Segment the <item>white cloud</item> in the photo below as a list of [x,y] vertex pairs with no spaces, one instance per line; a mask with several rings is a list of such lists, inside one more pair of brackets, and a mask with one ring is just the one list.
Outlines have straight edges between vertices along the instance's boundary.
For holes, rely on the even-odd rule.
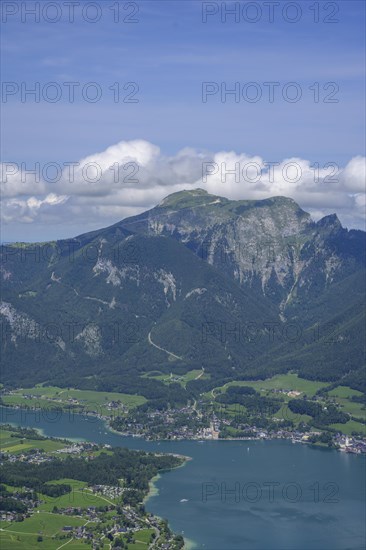
[[38,195],[46,193],[47,191],[45,182],[41,179],[41,169],[34,164],[32,167],[12,162],[5,162],[0,164],[1,198],[8,197],[24,196],[34,194]]
[[277,159],[275,164],[270,164],[260,156],[250,156],[232,151],[222,151],[214,153],[197,151],[191,148],[185,148],[173,156],[165,156],[156,145],[143,140],[122,141],[109,147],[104,151],[90,155],[70,165],[66,163],[58,166],[41,167],[38,175],[26,174],[19,168],[16,172],[4,164],[6,178],[2,180],[2,198],[3,221],[9,223],[21,222],[26,223],[54,224],[63,223],[81,223],[88,229],[110,224],[154,206],[169,194],[183,189],[204,188],[210,193],[224,196],[233,199],[262,199],[270,196],[283,195],[294,199],[317,219],[323,215],[336,211],[345,226],[364,228],[365,212],[365,158],[358,156],[351,159],[344,168],[332,164],[319,166],[301,158]]
[[365,193],[366,177],[366,168],[365,157],[356,156],[347,164],[342,173],[342,181],[345,188],[351,192],[358,193]]
[[20,199],[14,198],[2,201],[2,221],[10,223],[8,222],[18,221],[26,223],[32,223],[40,216],[49,213],[53,216],[58,212],[54,212],[55,207],[59,207],[67,202],[68,197],[50,193],[44,199],[39,199],[33,196],[26,199]]

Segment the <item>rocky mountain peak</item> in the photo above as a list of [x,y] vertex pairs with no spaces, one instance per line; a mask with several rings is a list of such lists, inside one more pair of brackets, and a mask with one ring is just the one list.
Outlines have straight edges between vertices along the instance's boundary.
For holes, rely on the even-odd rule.
[[[295,294],[306,292],[309,287],[319,293],[325,284],[338,279],[338,273],[344,269],[340,249],[336,250],[334,243],[330,246],[329,238],[341,231],[347,241],[347,230],[343,229],[337,216],[332,214],[315,223],[307,213],[293,199],[283,196],[275,196],[260,200],[232,200],[208,193],[204,189],[183,190],[169,195],[156,207],[146,213],[123,221],[121,225],[134,232],[151,236],[162,236],[174,238],[213,266],[229,275],[242,286],[249,286],[252,290],[256,289],[276,302],[281,303],[283,312],[291,303]],[[312,285],[313,256],[316,249],[317,258],[322,257],[323,264],[318,274],[325,280],[319,286]]]
[[333,213],[322,218],[317,222],[317,226],[320,227],[328,228],[341,229],[342,227],[341,223],[337,215],[338,214]]
[[209,194],[208,192],[200,188],[190,190],[185,190],[170,194],[166,197],[158,204],[157,208],[172,209],[193,208],[197,206],[200,206],[212,203],[211,201],[223,200],[227,202],[227,199],[222,198],[214,195]]
[[[0,248],[3,260],[2,275],[3,301],[0,310],[6,336],[4,355],[6,383],[49,381],[52,385],[72,384],[85,387],[112,388],[140,392],[144,387],[146,371],[154,369],[169,372],[176,366],[188,370],[205,368],[210,383],[237,375],[255,375],[292,369],[310,376],[330,377],[332,381],[362,364],[363,346],[360,337],[364,321],[363,293],[364,288],[365,232],[343,230],[336,215],[327,216],[315,224],[293,199],[281,196],[258,200],[230,200],[198,189],[170,194],[155,208],[106,228],[75,237],[71,255],[68,241],[58,241],[52,245],[53,254],[50,259],[50,243],[45,243],[39,261],[25,260],[24,248],[17,246]],[[319,340],[314,341],[314,327],[327,322],[337,325],[337,345],[321,347],[321,330]],[[267,325],[276,326],[280,334],[294,323],[300,330],[300,341],[282,339],[264,340]],[[56,338],[44,338],[44,327],[55,326],[55,320],[59,329]],[[150,396],[165,395],[167,387],[157,382]],[[202,336],[208,325],[215,330],[207,345]],[[263,339],[246,339],[249,325]],[[233,327],[240,327],[239,336],[233,334]]]

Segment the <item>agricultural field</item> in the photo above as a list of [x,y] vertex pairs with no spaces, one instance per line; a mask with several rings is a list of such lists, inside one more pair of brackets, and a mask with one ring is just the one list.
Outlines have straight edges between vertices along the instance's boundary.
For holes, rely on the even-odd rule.
[[280,410],[273,414],[272,419],[289,420],[293,421],[297,426],[300,422],[307,422],[312,419],[311,418],[311,417],[305,414],[298,414],[291,411],[288,407],[287,403],[285,403],[281,406]]
[[[60,509],[72,507],[86,509],[91,506],[104,506],[107,504],[114,504],[116,501],[112,498],[106,498],[102,495],[94,494],[87,486],[87,482],[66,478],[57,480],[53,480],[47,483],[54,485],[61,484],[69,484],[72,488],[71,492],[57,497],[51,497],[42,493],[38,493],[39,500],[44,502],[37,507],[40,512],[52,512],[55,506]],[[12,492],[22,491],[22,487],[20,487],[5,485],[7,491]],[[5,521],[6,526],[10,524]]]
[[21,488],[13,486],[12,486],[5,484],[3,484],[7,491],[13,493],[11,492],[15,492],[19,490]]
[[87,550],[88,548],[88,546],[82,541],[76,539],[72,539],[68,544],[68,548],[64,550]]
[[366,425],[355,421],[351,420],[344,424],[332,424],[328,427],[338,430],[344,434],[350,436],[352,435],[352,432],[356,432],[361,433],[363,437],[366,437]]
[[[271,378],[264,380],[254,380],[230,382],[221,387],[213,389],[214,394],[225,391],[228,386],[247,386],[252,387],[256,390],[264,394],[268,394],[273,390],[294,391],[301,392],[301,396],[306,395],[309,397],[313,397],[318,390],[328,385],[328,384],[324,382],[312,381],[300,378],[299,378],[297,374],[292,373],[277,375]],[[212,397],[212,392],[208,392],[205,396]]]
[[343,411],[357,418],[361,419],[366,420],[366,408],[364,404],[356,401],[352,401],[353,396],[361,397],[363,395],[361,391],[354,390],[345,386],[339,386],[328,392],[328,396],[335,400],[340,406]]
[[337,387],[330,391],[328,393],[329,396],[333,396],[345,399],[350,398],[353,396],[359,396],[359,397],[363,395],[361,391],[355,390],[350,388],[346,386],[337,386]]
[[[147,550],[151,536],[155,531],[152,529],[141,529],[143,530],[136,531],[133,535],[134,543],[127,544],[128,550]],[[122,537],[125,543],[127,542],[126,537]]]
[[109,449],[104,448],[102,449],[95,450],[89,451],[91,450],[81,452],[80,455],[82,457],[86,457],[86,456],[90,457],[91,456],[96,457],[101,455],[102,454],[113,455],[113,451]]
[[357,402],[351,401],[347,399],[336,398],[337,404],[338,402],[343,411],[355,417],[357,417],[361,419],[366,420],[366,412],[365,405],[362,404]]
[[91,506],[104,506],[107,504],[114,503],[114,500],[109,498],[105,498],[101,495],[93,494],[93,492],[87,488],[87,483],[85,482],[71,479],[61,479],[48,482],[54,484],[59,484],[63,483],[72,486],[72,491],[59,497],[52,497],[40,494],[40,499],[45,502],[39,506],[39,510],[43,511],[52,512],[54,506],[61,508],[65,508],[72,507],[85,509]]
[[[0,547],[8,550],[32,550],[33,548],[51,550],[56,550],[66,541],[51,539],[57,534],[61,534],[64,526],[69,526],[76,527],[84,525],[87,521],[84,519],[70,516],[66,517],[59,514],[51,514],[47,512],[40,511],[21,522],[17,522],[7,523],[3,522],[0,531]],[[42,537],[43,541],[37,541],[37,537]]]
[[[143,396],[109,392],[101,392],[89,390],[65,389],[50,386],[48,387],[39,385],[32,388],[23,389],[19,389],[8,395],[4,395],[2,398],[4,404],[50,409],[51,408],[72,408],[76,411],[87,412],[95,412],[104,416],[108,416],[119,410],[122,411],[123,407],[133,408],[147,401]],[[106,406],[112,401],[121,404],[120,410],[118,407],[111,409]]]
[[[285,420],[289,420],[293,421],[296,425],[302,422],[306,422],[312,419],[310,416],[303,414],[298,414],[291,411],[288,407],[287,403],[285,401],[278,411],[277,411],[271,415],[273,420],[279,420],[277,421]],[[246,408],[242,405],[238,403],[233,404],[225,405],[225,414],[229,417],[234,417],[241,413],[246,413]],[[216,408],[217,413],[220,414],[220,406]]]
[[186,387],[187,383],[190,381],[200,379],[207,379],[210,377],[204,371],[200,369],[195,369],[197,370],[192,370],[182,375],[170,373],[170,374],[165,373],[155,374],[156,371],[151,371],[154,373],[147,373],[143,375],[144,378],[148,378],[158,380],[166,384],[169,384],[175,382],[181,384],[182,387]]
[[2,396],[2,403],[6,405],[13,406],[29,407],[30,408],[45,409],[56,408],[61,409],[62,405],[59,403],[53,403],[48,400],[40,398],[26,398],[21,392],[24,390],[20,390],[16,392],[17,393]]
[[[224,385],[204,394],[203,397],[212,402],[214,398],[223,393],[230,387],[241,386],[245,386],[252,387],[263,396],[280,398],[283,402],[280,410],[270,416],[274,419],[292,420],[297,426],[301,422],[307,422],[311,421],[311,417],[304,414],[295,414],[289,409],[288,404],[291,399],[300,399],[305,396],[309,398],[313,397],[319,390],[324,388],[330,384],[323,382],[306,380],[298,377],[298,375],[293,373],[289,373],[284,375],[277,375],[269,379],[256,381],[249,380],[245,381],[230,382]],[[361,392],[345,386],[339,386],[326,393],[320,398],[320,402],[326,405],[328,397],[337,404],[343,412],[361,420],[366,420],[366,409],[363,403],[352,401],[352,396],[362,396]],[[356,432],[366,434],[366,425],[353,419],[344,424],[335,424],[328,426],[337,430],[346,435],[352,435],[352,432]],[[231,405],[225,409],[233,417],[239,410],[246,411],[243,407],[239,405]]]
[[6,430],[0,430],[0,447],[1,451],[5,451],[14,454],[20,454],[31,449],[36,449],[43,450],[46,452],[52,452],[65,447],[65,444],[61,442],[48,439],[44,440],[32,439],[21,437],[10,437],[14,433]]

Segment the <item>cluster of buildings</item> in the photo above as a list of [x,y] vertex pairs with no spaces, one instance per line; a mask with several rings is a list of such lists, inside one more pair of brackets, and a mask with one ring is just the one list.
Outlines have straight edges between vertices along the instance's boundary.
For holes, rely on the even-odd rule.
[[[158,541],[161,529],[160,520],[152,515],[144,517],[139,512],[129,505],[122,505],[119,513],[111,516],[108,522],[104,523],[101,514],[96,511],[94,506],[84,510],[77,508],[66,509],[61,512],[67,515],[73,513],[75,516],[75,510],[83,514],[84,518],[91,522],[91,524],[86,523],[84,526],[74,527],[66,524],[62,529],[64,535],[87,542],[88,541],[92,544],[92,548],[99,547],[100,542],[104,541],[111,541],[116,537],[123,535],[128,535],[131,537],[139,531],[146,528],[153,529],[155,533],[156,539]],[[108,495],[117,494],[118,487],[114,487],[108,486],[108,492],[103,493]],[[157,548],[167,550],[173,547],[168,543],[157,544]],[[90,488],[106,491],[107,486],[95,486]],[[114,511],[114,506],[107,506],[109,512]]]
[[[223,428],[230,427],[232,421],[228,418],[220,418],[213,412],[205,414],[191,406],[179,409],[157,410],[148,412],[145,419],[135,419],[131,418],[126,422],[127,432],[131,435],[141,436],[151,439],[172,439],[176,440],[187,439],[212,440],[221,438]],[[241,426],[241,431],[246,434],[232,439],[275,439],[279,438],[288,439],[295,443],[312,443],[312,436],[321,436],[322,432],[313,430],[305,432],[280,426],[281,419],[272,419],[279,424],[276,430],[263,428],[248,424]],[[330,433],[332,446],[345,452],[354,453],[366,453],[366,440],[359,437],[347,437],[338,433]],[[302,393],[289,390],[274,390],[275,392],[282,393],[295,397]]]
[[90,442],[78,442],[71,445],[66,446],[56,451],[56,453],[65,454],[75,455],[79,455],[85,452],[90,452],[98,448],[98,445],[94,443]]
[[[54,511],[65,516],[65,523],[61,530],[61,534],[55,535],[59,540],[72,538],[91,543],[91,548],[98,548],[103,540],[111,541],[116,537],[124,534],[131,536],[142,529],[153,529],[158,543],[161,532],[160,520],[152,515],[145,516],[140,510],[128,505],[121,504],[117,513],[115,501],[126,491],[134,489],[115,486],[99,485],[94,485],[89,488],[94,494],[102,495],[108,499],[114,499],[115,502],[106,503],[103,513],[95,506],[82,507],[68,506]],[[20,491],[15,491],[11,496],[27,506],[27,511],[23,513],[5,511],[0,514],[0,519],[9,522],[21,521],[37,513],[37,508],[42,504],[42,500],[22,496],[31,491],[24,486]],[[87,522],[82,526],[72,526],[68,524],[67,517],[81,517]],[[155,547],[169,549],[174,547],[168,543],[162,542]],[[115,511],[114,516],[110,513]]]
[[300,396],[304,393],[296,390],[284,389],[280,389],[274,388],[270,390],[272,394],[273,393],[278,394],[283,394],[293,398],[295,398]]
[[125,435],[141,436],[147,439],[172,439],[176,440],[185,439],[198,439],[201,428],[203,429],[205,423],[202,420],[202,416],[190,406],[179,408],[149,411],[145,413],[137,412],[136,416],[131,415],[123,419],[119,418],[117,424],[112,425],[121,433]]
[[126,490],[132,490],[134,489],[116,486],[102,485],[94,485],[90,487],[91,491],[95,494],[101,495],[109,499],[115,499],[121,497]]
[[13,463],[19,461],[26,463],[36,464],[40,464],[42,463],[51,461],[52,457],[48,454],[43,451],[35,449],[31,452],[29,451],[19,454],[12,454],[8,452],[0,452],[0,463],[5,457],[8,462]]
[[366,453],[366,441],[361,439],[337,434],[335,438],[337,444],[340,451],[357,454]]
[[17,521],[19,514],[14,512],[3,512],[2,514],[1,512],[0,518],[2,521],[6,521],[10,522]]
[[106,409],[110,411],[114,411],[118,410],[119,413],[127,413],[129,409],[127,409],[129,408],[120,402],[122,401],[115,401],[111,400],[113,401],[108,402],[106,406]]

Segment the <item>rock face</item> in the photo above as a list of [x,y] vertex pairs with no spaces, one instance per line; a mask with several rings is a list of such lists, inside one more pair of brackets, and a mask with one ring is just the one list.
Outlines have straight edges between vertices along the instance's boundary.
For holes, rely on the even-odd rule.
[[276,197],[260,201],[231,201],[226,198],[210,195],[204,190],[198,189],[193,191],[180,192],[169,196],[153,209],[136,217],[130,218],[120,224],[125,228],[147,235],[163,235],[176,239],[216,268],[228,274],[237,282],[269,297],[279,304],[283,316],[294,301],[301,296],[306,297],[320,295],[328,286],[365,265],[365,234],[360,231],[348,231],[342,228],[336,214],[328,216],[316,223],[291,199],[284,197]]
[[223,380],[263,376],[292,369],[306,376],[337,381],[358,372],[362,365],[364,343],[361,336],[364,313],[365,232],[343,229],[336,215],[327,216],[316,223],[291,199],[279,196],[259,201],[233,201],[198,190],[173,193],[151,210],[108,227],[70,240],[36,245],[13,245],[1,247],[3,302],[0,308],[3,332],[2,342],[5,364],[3,376],[7,384],[43,382],[128,391],[162,391],[161,382],[147,383],[146,373],[153,370],[185,372],[194,368],[205,368],[205,379],[191,384],[192,388],[214,385]]

